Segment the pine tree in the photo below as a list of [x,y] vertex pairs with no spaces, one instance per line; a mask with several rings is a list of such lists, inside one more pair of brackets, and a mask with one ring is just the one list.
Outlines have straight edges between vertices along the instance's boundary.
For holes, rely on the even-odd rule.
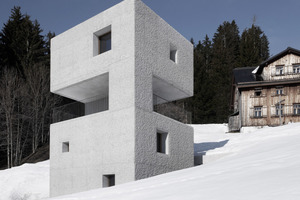
[[12,68],[16,68],[20,74],[24,75],[24,69],[34,64],[45,60],[45,49],[44,47],[45,43],[42,35],[41,34],[42,31],[39,24],[36,20],[33,23],[28,15],[22,15],[20,7],[14,7],[11,12],[11,15],[7,23],[5,23],[3,28],[0,34],[0,47],[2,60],[0,65],[4,67]]
[[240,42],[239,32],[238,28],[234,20],[231,22],[225,22],[218,27],[217,31],[214,35],[213,40],[212,51],[213,55],[212,64],[212,72],[211,72],[213,88],[215,94],[212,100],[214,107],[215,116],[212,122],[216,122],[220,123],[223,122],[227,122],[228,115],[230,114],[230,109],[229,102],[230,98],[232,75],[232,70],[238,66],[239,50],[239,40]]
[[256,25],[252,24],[251,28],[245,29],[242,34],[241,38],[240,47],[240,52],[239,65],[240,67],[251,66],[256,66],[258,65],[269,57],[269,44],[268,40],[266,36],[259,26],[254,26]]

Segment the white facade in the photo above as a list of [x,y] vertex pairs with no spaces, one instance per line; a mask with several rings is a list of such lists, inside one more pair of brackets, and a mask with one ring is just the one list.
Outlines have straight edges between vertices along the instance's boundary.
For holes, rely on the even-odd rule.
[[[115,184],[119,184],[193,166],[193,128],[184,124],[157,113],[153,111],[153,101],[154,95],[170,101],[186,98],[193,95],[193,45],[177,32],[142,2],[138,0],[125,0],[115,6],[97,15],[61,34],[51,40],[51,92],[58,94],[83,103],[85,108],[85,116],[55,123],[51,125],[50,142],[50,195],[55,196],[103,187],[103,175],[115,175]],[[104,53],[98,54],[98,37],[111,31],[111,50]],[[165,152],[160,154],[157,149],[158,132],[166,135]],[[97,106],[106,101],[108,102],[107,108]]]

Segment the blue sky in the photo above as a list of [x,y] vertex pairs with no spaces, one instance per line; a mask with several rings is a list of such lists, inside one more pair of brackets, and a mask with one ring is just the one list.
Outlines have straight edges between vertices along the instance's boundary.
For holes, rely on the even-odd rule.
[[[240,33],[246,28],[251,26],[254,15],[256,18],[256,25],[260,26],[267,36],[270,43],[270,54],[274,55],[290,46],[300,50],[300,0],[142,0],[152,9],[178,31],[188,39],[193,37],[196,42],[203,40],[206,34],[211,38],[216,31],[219,25],[226,21],[230,21],[235,20],[239,27]],[[0,25],[2,30],[3,23],[6,23],[10,15],[11,9],[14,5],[21,6],[22,13],[26,13],[31,16],[32,20],[37,19],[45,33],[49,31],[59,34],[91,17],[112,6],[122,1],[120,0],[0,0]]]

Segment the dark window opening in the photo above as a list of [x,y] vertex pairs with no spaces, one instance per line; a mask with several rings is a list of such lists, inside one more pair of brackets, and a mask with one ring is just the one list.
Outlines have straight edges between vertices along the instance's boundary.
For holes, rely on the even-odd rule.
[[168,135],[167,133],[158,131],[157,134],[157,152],[167,154],[167,135]]
[[261,96],[262,91],[260,90],[262,89],[256,89],[255,92],[255,96],[257,97]]
[[103,53],[107,51],[111,50],[111,32],[107,33],[101,36],[99,36],[99,41],[98,39],[99,43],[99,54]]
[[177,63],[177,58],[176,60],[177,54],[177,50],[171,50],[170,53],[170,58],[173,62]]
[[69,142],[63,142],[62,145],[62,151],[63,153],[68,152],[69,152]]
[[115,185],[115,175],[114,174],[112,175],[103,175],[103,187],[110,187]]

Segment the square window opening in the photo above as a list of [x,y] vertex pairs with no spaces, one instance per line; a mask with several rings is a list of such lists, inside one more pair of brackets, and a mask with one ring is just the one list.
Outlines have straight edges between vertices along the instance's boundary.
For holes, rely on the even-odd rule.
[[112,49],[112,34],[111,25],[110,25],[98,31],[93,34],[93,56],[97,56],[98,55],[106,52]]
[[254,107],[254,117],[258,118],[262,117],[262,107]]
[[100,55],[101,54],[107,51],[111,50],[111,32],[107,33],[103,35],[98,37],[98,49],[99,47],[98,51]]
[[159,153],[168,154],[168,133],[161,131],[157,131],[157,135],[156,133],[157,139],[157,152]]
[[113,174],[109,174],[111,175],[103,175],[103,187],[110,187],[115,185],[115,175]]
[[276,95],[283,95],[284,94],[283,87],[277,87],[276,90]]
[[69,142],[63,142],[62,145],[62,151],[63,153],[68,152],[69,152]]
[[283,67],[284,66],[276,66],[276,75],[280,75],[279,76],[284,74]]
[[170,58],[173,62],[177,63],[177,58],[176,60],[177,54],[177,50],[171,50],[170,53]]
[[300,64],[294,64],[293,67],[293,73],[295,74],[299,74],[300,72]]
[[296,115],[300,115],[300,104],[294,104],[293,107],[293,114]]
[[262,91],[260,90],[262,89],[255,89],[255,96],[257,97],[261,96]]
[[283,116],[284,112],[283,113],[284,107],[284,105],[282,104],[278,104],[280,105],[276,105],[276,116],[280,116],[278,115]]
[[170,60],[171,60],[176,63],[177,63],[177,56],[178,52],[176,46],[171,44],[170,47]]

